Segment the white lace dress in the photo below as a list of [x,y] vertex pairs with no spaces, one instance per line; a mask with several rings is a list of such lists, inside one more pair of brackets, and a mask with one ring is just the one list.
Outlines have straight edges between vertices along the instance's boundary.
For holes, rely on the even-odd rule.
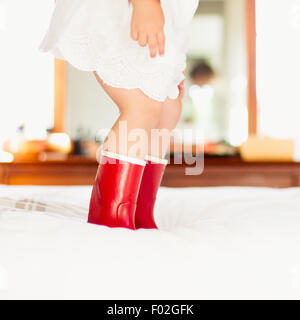
[[74,66],[84,71],[96,71],[102,80],[110,86],[129,89],[138,88],[153,99],[163,101],[168,97],[175,99],[178,95],[178,84],[184,79],[183,72],[186,66],[186,42],[187,30],[198,4],[198,0],[160,0],[165,16],[165,22],[166,45],[164,57],[150,58],[148,48],[139,46],[137,42],[130,39],[130,28],[132,9],[127,0],[57,0],[56,6],[49,29],[41,45],[41,50],[52,53],[57,57],[67,61]]

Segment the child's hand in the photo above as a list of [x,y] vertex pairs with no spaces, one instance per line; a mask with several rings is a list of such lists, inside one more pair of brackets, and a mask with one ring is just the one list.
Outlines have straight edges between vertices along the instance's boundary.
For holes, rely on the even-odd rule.
[[158,50],[159,54],[162,55],[164,54],[165,43],[164,26],[165,21],[163,12],[160,4],[160,0],[131,0],[133,7],[133,13],[131,27],[131,35],[132,39],[137,41],[143,47],[149,45],[150,55],[153,59],[156,55]]
[[178,85],[179,93],[179,99],[182,99],[184,95],[185,91],[184,84],[184,80]]

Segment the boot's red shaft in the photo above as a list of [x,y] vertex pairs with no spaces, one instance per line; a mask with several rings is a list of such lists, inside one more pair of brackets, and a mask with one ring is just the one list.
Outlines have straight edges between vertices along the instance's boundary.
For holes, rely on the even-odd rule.
[[[122,227],[124,228],[135,229],[135,216],[136,204],[141,181],[144,169],[144,161],[136,159],[137,163],[116,159],[113,157],[103,155],[98,170],[93,188],[90,204],[88,222],[90,223],[112,227]],[[137,164],[139,162],[142,164]]]
[[154,208],[156,200],[156,196],[161,183],[162,179],[166,166],[167,161],[158,159],[161,163],[151,161],[147,161],[144,171],[137,202],[135,217],[135,222],[136,228],[157,229],[154,217]]

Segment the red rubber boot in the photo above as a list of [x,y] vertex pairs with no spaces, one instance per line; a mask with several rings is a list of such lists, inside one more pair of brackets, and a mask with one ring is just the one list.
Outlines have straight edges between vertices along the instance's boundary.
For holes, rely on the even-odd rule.
[[147,161],[142,180],[138,197],[135,218],[135,222],[136,228],[157,229],[157,226],[154,219],[154,209],[156,198],[157,193],[168,161],[165,159],[161,159],[155,158],[148,156]]
[[88,221],[90,223],[112,227],[122,227],[124,228],[135,229],[135,216],[136,204],[141,181],[146,162],[142,160],[128,157],[107,152],[102,152],[101,160],[96,177],[90,202]]

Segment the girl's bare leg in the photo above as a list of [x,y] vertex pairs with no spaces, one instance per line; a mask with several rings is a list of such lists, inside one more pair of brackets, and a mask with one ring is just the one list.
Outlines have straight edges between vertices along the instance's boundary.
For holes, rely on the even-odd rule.
[[162,112],[158,123],[156,129],[158,129],[157,135],[151,139],[152,147],[150,151],[148,151],[147,163],[144,170],[139,192],[135,214],[135,224],[136,228],[144,228],[153,229],[157,228],[154,216],[154,209],[156,197],[167,163],[163,158],[164,158],[169,146],[170,136],[178,121],[181,113],[181,97],[175,100],[167,99],[164,104]]
[[[94,73],[98,81],[105,91],[115,103],[118,107],[120,111],[120,115],[107,137],[104,143],[103,148],[107,151],[132,157],[143,159],[148,152],[149,141],[151,134],[151,129],[158,127],[163,109],[163,102],[159,102],[149,98],[138,89],[129,90],[120,88],[114,88],[105,84],[96,73]],[[126,126],[127,136],[124,133],[124,125]]]
[[150,153],[151,156],[162,159],[164,158],[167,152],[170,145],[170,140],[172,132],[175,128],[180,118],[182,110],[182,100],[181,102],[182,97],[181,96],[174,100],[169,98],[164,102],[161,114],[158,124],[156,128],[160,131],[158,136],[160,137],[152,140],[152,147]]

